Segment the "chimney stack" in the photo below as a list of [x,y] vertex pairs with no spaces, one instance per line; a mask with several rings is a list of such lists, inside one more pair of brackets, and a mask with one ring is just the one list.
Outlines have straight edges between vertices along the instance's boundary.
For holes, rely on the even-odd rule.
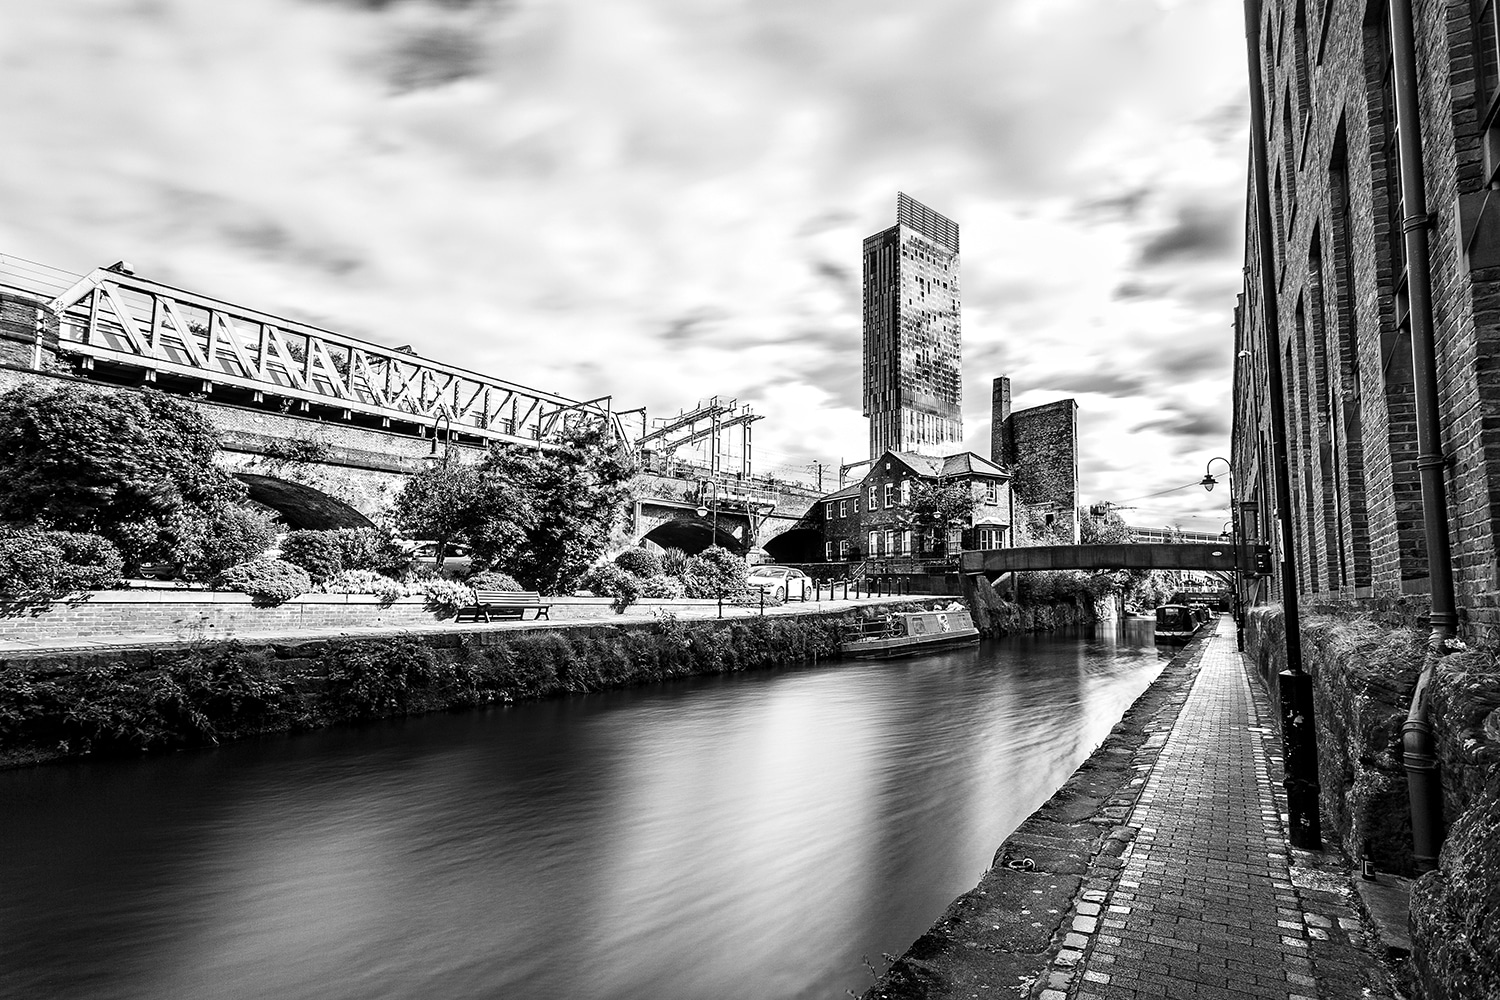
[[1010,441],[1011,389],[1009,376],[1001,376],[993,380],[992,393],[991,461],[998,465],[1006,465],[1010,463]]

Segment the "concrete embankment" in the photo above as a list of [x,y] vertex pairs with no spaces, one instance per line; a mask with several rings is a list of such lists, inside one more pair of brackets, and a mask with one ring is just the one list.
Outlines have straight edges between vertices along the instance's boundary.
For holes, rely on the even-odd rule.
[[1205,643],[1200,638],[1176,655],[1069,780],[1005,840],[978,886],[958,898],[864,995],[864,1000],[932,1000],[951,997],[1031,995],[1078,920],[1094,920],[1135,831],[1125,823],[1181,709],[1199,669]]
[[[461,626],[360,637],[295,637],[11,653],[0,661],[0,767],[87,755],[128,754],[211,745],[266,733],[302,730],[343,723],[546,698],[692,676],[773,668],[838,658],[844,623],[852,616],[882,614],[886,606],[868,605],[857,609],[712,620],[659,619],[624,623],[491,628]],[[899,602],[906,609],[948,603],[941,598]]]

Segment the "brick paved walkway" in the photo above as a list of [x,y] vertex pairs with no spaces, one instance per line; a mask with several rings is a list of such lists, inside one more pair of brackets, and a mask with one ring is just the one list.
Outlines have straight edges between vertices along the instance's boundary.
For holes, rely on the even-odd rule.
[[1073,971],[1069,991],[1043,990],[1042,1000],[1058,1000],[1070,994],[1078,1000],[1197,1000],[1328,1000],[1389,995],[1381,973],[1362,947],[1363,928],[1339,879],[1324,872],[1318,856],[1289,852],[1283,826],[1279,743],[1261,687],[1248,679],[1242,656],[1235,651],[1233,625],[1226,617],[1204,651],[1200,673],[1130,818],[1137,837],[1122,858],[1124,866],[1106,899],[1079,904],[1071,947],[1085,950]]

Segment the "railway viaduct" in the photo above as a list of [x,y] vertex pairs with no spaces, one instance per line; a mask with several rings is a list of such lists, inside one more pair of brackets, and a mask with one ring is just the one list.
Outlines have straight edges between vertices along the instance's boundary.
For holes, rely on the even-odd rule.
[[[647,433],[644,410],[616,413],[608,396],[580,401],[419,356],[407,348],[391,348],[138,277],[124,263],[78,276],[0,257],[0,391],[23,385],[70,383],[97,393],[131,392],[147,386],[182,396],[215,426],[221,439],[220,463],[245,483],[253,500],[275,509],[292,528],[352,527],[373,524],[389,509],[405,480],[433,462],[478,462],[493,442],[546,449],[550,431],[577,420],[597,425],[619,446],[633,449]],[[819,495],[816,490],[763,477],[737,476],[673,461],[641,476],[630,536],[698,551],[715,541],[742,553],[761,546],[783,558],[803,558],[822,547],[805,516]]]

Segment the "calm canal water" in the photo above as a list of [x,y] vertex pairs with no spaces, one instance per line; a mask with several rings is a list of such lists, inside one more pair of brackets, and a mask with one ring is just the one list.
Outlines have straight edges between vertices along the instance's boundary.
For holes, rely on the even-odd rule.
[[956,895],[973,886],[1003,838],[1065,780],[1163,666],[1147,624],[1011,639],[916,659],[705,679],[549,702],[294,736],[136,761],[61,765],[0,773],[0,996],[160,1000],[337,998],[517,998],[521,1000],[766,1000],[839,997],[872,984],[863,961],[904,950]]

